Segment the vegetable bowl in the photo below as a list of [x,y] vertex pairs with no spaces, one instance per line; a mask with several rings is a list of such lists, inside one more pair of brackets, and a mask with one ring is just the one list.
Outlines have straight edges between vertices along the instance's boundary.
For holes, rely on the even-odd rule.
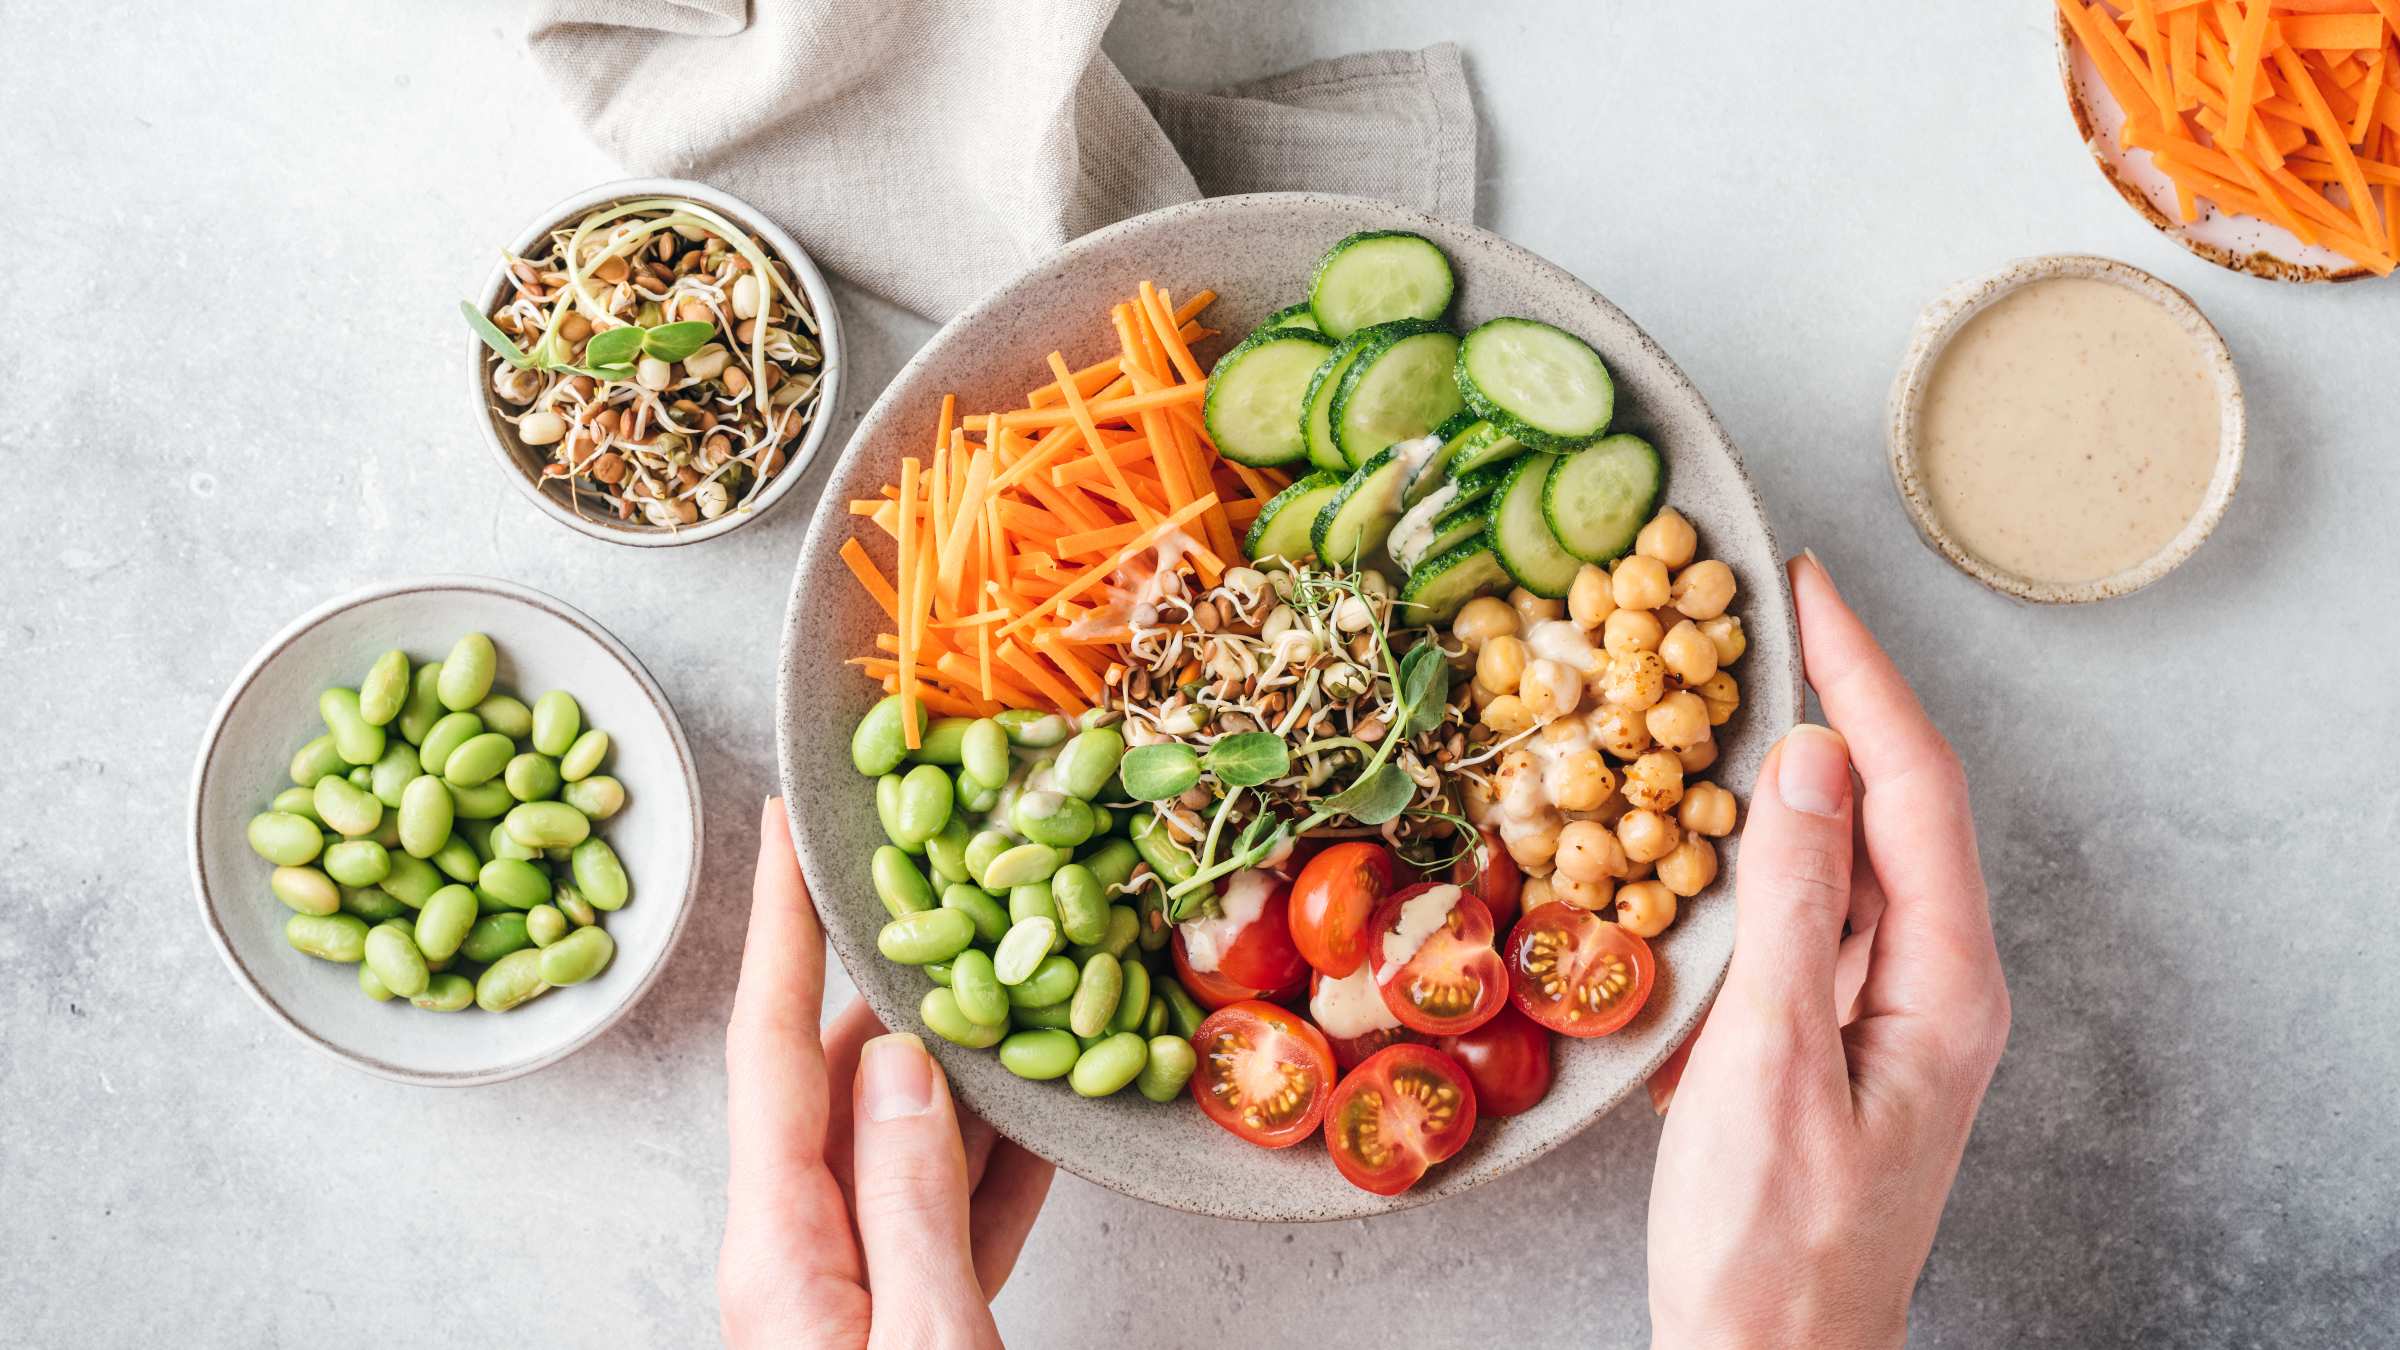
[[[1071,1171],[1128,1194],[1192,1212],[1256,1220],[1330,1219],[1382,1212],[1456,1193],[1533,1161],[1621,1100],[1688,1034],[1721,978],[1731,947],[1732,798],[1747,798],[1767,748],[1800,714],[1798,659],[1778,551],[1735,449],[1686,378],[1629,319],[1565,272],[1490,234],[1381,203],[1305,194],[1268,194],[1206,201],[1152,213],[1090,236],[996,292],[936,336],[881,397],[828,486],[798,568],[786,625],[779,711],[780,766],[796,845],[819,899],[828,936],[861,992],[888,1026],[939,1033],[929,1039],[963,1102],[1007,1135]],[[1519,997],[1515,1006],[1563,1033],[1548,1092],[1505,1113],[1488,1109],[1463,1146],[1417,1177],[1361,1179],[1328,1163],[1326,1142],[1299,1130],[1295,1147],[1246,1147],[1178,1094],[1190,1059],[1153,1073],[1142,1064],[1140,1033],[1160,1042],[1156,1003],[1149,1028],[1104,1014],[1118,1003],[1115,966],[1091,953],[1127,955],[1113,920],[1130,917],[1129,905],[1095,911],[1082,903],[1091,874],[1122,891],[1126,852],[1139,852],[1149,867],[1156,824],[1173,813],[1156,794],[1188,785],[1189,766],[1177,777],[1172,720],[1124,724],[1139,760],[1109,745],[1097,766],[1068,743],[1013,796],[971,808],[1015,813],[1020,839],[1039,843],[976,858],[963,831],[930,843],[926,835],[952,817],[953,789],[933,765],[961,765],[958,736],[972,715],[991,716],[991,699],[977,700],[968,631],[984,624],[1003,664],[981,673],[981,688],[1042,689],[1062,711],[1072,711],[1077,686],[1096,706],[1103,701],[1096,668],[1075,657],[1076,627],[1029,627],[1040,614],[1003,621],[977,599],[977,578],[1038,569],[1073,593],[1091,596],[1147,571],[1127,559],[1165,537],[1188,538],[1204,550],[1258,560],[1299,608],[1362,614],[1401,606],[1448,621],[1470,602],[1489,612],[1511,576],[1549,600],[1551,623],[1567,603],[1569,584],[1634,551],[1634,528],[1646,521],[1681,527],[1686,547],[1674,564],[1742,596],[1741,699],[1713,705],[1694,739],[1708,742],[1697,766],[1728,799],[1712,801],[1709,834],[1726,854],[1723,868],[1704,846],[1705,867],[1658,865],[1660,878],[1675,878],[1685,903],[1679,920],[1663,885],[1643,883],[1663,901],[1668,917],[1652,925],[1657,970],[1643,964],[1642,991],[1608,1024],[1567,1031],[1573,1010],[1553,1007],[1554,1021]],[[1438,783],[1461,749],[1428,730],[1471,712],[1465,683],[1454,671],[1448,694],[1422,639],[1411,636],[1405,673],[1387,651],[1378,678],[1387,694],[1406,685],[1410,712],[1385,726],[1352,726],[1337,739],[1349,745],[1412,743],[1380,752],[1361,772],[1377,784],[1315,804],[1312,823],[1348,808],[1357,822],[1390,821],[1419,797],[1393,769],[1422,785]],[[1225,913],[1259,909],[1254,866],[1277,848],[1278,833],[1263,806],[1247,822],[1217,810],[1205,867],[1177,891],[1174,975],[1144,930],[1144,958],[1124,961],[1124,988],[1187,986],[1198,997],[1212,969],[1234,984],[1237,937],[1223,951],[1209,949],[1214,900],[1193,887],[1226,875]],[[1496,551],[1435,520],[1391,548],[1431,561],[1405,564],[1413,590],[1400,595],[1366,585],[1398,512],[1400,478],[1428,478],[1444,459],[1455,465],[1484,465],[1517,484],[1489,498]],[[1078,430],[1053,442],[1107,443],[1112,451],[1045,471],[1053,483],[1089,473],[1095,502],[1120,501],[1129,517],[1096,516],[1071,538],[1043,539],[1048,513],[1023,501],[999,501],[980,476],[1009,457],[1013,428],[1070,427]],[[1332,585],[1355,588],[1350,597],[1293,592],[1268,557],[1260,535],[1276,535],[1271,489],[1301,489],[1287,474],[1325,482],[1336,464],[1348,472],[1347,489],[1308,509],[1317,557],[1330,561]],[[1487,944],[1504,935],[1507,917],[1459,900],[1458,885],[1409,888],[1390,897],[1410,951],[1465,953],[1456,934],[1471,930]],[[1354,326],[1366,340],[1350,343],[1358,372],[1330,399],[1323,437],[1301,464],[1277,414],[1251,415],[1262,407],[1298,405],[1303,368],[1318,345],[1330,354]],[[1002,985],[1054,984],[1055,1017],[1014,1056],[979,1051],[1001,1040],[1000,1030],[982,1034],[958,1014],[998,997],[988,984],[996,963]],[[1116,460],[1130,462],[1145,424],[1152,442],[1194,445],[1192,437],[1143,417],[1187,404],[1195,427],[1202,395],[1215,452],[1259,464],[1159,459],[1157,481],[1117,475]],[[1591,407],[1541,403],[1510,383],[1513,372],[1577,359],[1606,364],[1598,383],[1615,382],[1613,422],[1604,387]],[[1329,287],[1320,273],[1314,309],[1327,343],[1292,337],[1302,320],[1293,304],[1335,241],[1351,246],[1366,284]],[[882,688],[920,689],[936,713],[954,714],[921,749],[901,747],[901,697],[884,698]],[[950,602],[935,646],[923,644],[924,623],[894,625],[892,576],[901,578],[903,603],[939,588]],[[1249,741],[1270,763],[1239,764],[1230,744],[1206,756],[1216,782],[1245,784],[1275,777],[1283,751]],[[1076,885],[1058,887],[1055,921],[1062,927],[1049,959],[1020,940],[1026,929],[1054,923],[1036,873],[1067,872],[1072,853]],[[928,909],[923,875],[906,862],[911,847],[954,892],[990,888],[1007,902],[1003,913],[970,893]],[[1558,814],[1526,827],[1545,838],[1507,841],[1518,861],[1546,865],[1559,835]],[[1492,728],[1537,699],[1535,689],[1494,699],[1479,685],[1472,701]],[[1154,593],[1131,609],[1137,629],[1152,609],[1217,615],[1216,602]],[[1168,670],[1129,669],[1120,660],[1107,673],[1111,698],[1156,685]],[[1440,393],[1461,343],[1447,331],[1467,333],[1458,383],[1474,386],[1468,410]],[[1659,593],[1638,606],[1669,616],[1665,570],[1651,558],[1644,582]],[[1584,880],[1562,873],[1537,893],[1566,909]],[[1281,349],[1249,361],[1251,381],[1222,380],[1240,347]],[[1105,558],[1109,587],[1064,565],[1079,553]],[[1433,868],[1417,838],[1386,834],[1418,869]],[[1541,491],[1544,478],[1569,478],[1551,465],[1582,465],[1574,491]],[[1536,640],[1537,667],[1574,659],[1559,643]],[[1137,330],[1157,334],[1146,369],[1134,369]],[[1018,749],[1045,744],[1034,725],[1008,724]],[[1007,749],[985,748],[992,786],[1006,774]],[[1225,574],[1225,586],[1257,588],[1261,572],[1244,567]],[[1128,830],[1125,794],[1159,805],[1157,819],[1137,811]],[[1691,563],[1686,515],[1698,526],[1707,563]],[[1671,695],[1696,720],[1709,690]],[[1123,350],[1123,377],[1085,362]],[[913,672],[927,670],[937,650],[944,661],[936,683],[921,683]],[[1181,1025],[1188,1011],[1178,1004],[1176,1032],[1206,1047],[1209,1037]],[[1433,1061],[1442,1057],[1412,1043],[1384,1050]],[[975,872],[976,887],[954,882],[962,856]],[[1361,298],[1365,312],[1346,313],[1334,291]],[[975,429],[1002,450],[989,454],[964,437]],[[920,565],[895,569],[899,552],[921,550]],[[1475,668],[1466,652],[1444,652],[1457,671]],[[1426,258],[1422,279],[1410,276],[1412,246]],[[1021,873],[1038,892],[1024,897],[1009,888]],[[1667,509],[1652,520],[1662,468]],[[969,764],[959,769],[960,791],[976,790]],[[1624,508],[1605,521],[1586,501]],[[1028,1016],[1053,1006],[1017,996]],[[1211,1073],[1206,1050],[1190,1096]],[[1004,1010],[1000,1019],[1026,1028],[1030,1019]],[[1129,832],[1137,847],[1128,851],[1110,830]],[[1081,986],[1070,967],[1065,955],[1085,964]],[[1183,908],[1195,897],[1209,904],[1196,916]],[[1688,614],[1706,618],[1696,589]],[[1031,464],[992,479],[1028,477]],[[1411,1021],[1425,1035],[1440,1034],[1438,1025]],[[1490,351],[1478,353],[1476,333],[1491,337]],[[873,713],[856,746],[849,733]],[[1535,881],[1527,880],[1525,905],[1534,908]],[[1450,939],[1425,936],[1448,921]],[[1095,983],[1102,1002],[1081,1007]],[[1632,586],[1630,574],[1615,583],[1621,596]],[[1318,1030],[1296,1018],[1303,1040]],[[1431,436],[1433,421],[1459,425]],[[1258,1034],[1278,1035],[1271,1015]],[[1389,304],[1416,306],[1397,319]],[[1112,920],[1103,939],[1096,913]],[[1446,575],[1439,589],[1417,583]],[[1079,912],[1086,932],[1070,933]],[[1536,613],[1524,610],[1529,638]],[[1058,1075],[1070,1083],[1028,1081]]]

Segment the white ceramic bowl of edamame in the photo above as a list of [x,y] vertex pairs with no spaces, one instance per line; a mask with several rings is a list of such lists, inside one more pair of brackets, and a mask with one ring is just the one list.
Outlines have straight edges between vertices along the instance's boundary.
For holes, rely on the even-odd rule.
[[[554,1063],[595,1039],[632,1008],[655,979],[683,926],[701,861],[702,817],[695,762],[670,703],[633,654],[589,617],[550,596],[494,578],[444,576],[386,582],[330,600],[296,619],[268,640],[231,682],[199,745],[189,811],[191,866],[203,923],[232,974],[275,1020],[317,1049],[379,1076],[424,1085],[461,1086],[502,1081]],[[357,686],[378,656],[397,647],[416,665],[441,659],[463,634],[487,634],[498,651],[494,690],[531,703],[546,690],[566,690],[580,705],[582,725],[609,733],[604,771],[625,785],[624,805],[593,828],[616,852],[630,883],[624,906],[597,917],[614,942],[614,956],[598,975],[495,1014],[473,1006],[449,1014],[422,1010],[403,997],[379,1003],[361,993],[358,966],[317,959],[293,948],[285,934],[293,912],[268,889],[273,866],[250,847],[245,827],[288,787],[294,752],[326,729],[316,707],[321,690]]]

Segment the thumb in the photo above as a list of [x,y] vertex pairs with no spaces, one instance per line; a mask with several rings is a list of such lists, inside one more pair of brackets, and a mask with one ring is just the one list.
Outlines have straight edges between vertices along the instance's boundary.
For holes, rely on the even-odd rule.
[[900,1345],[999,1343],[971,1257],[967,1163],[946,1079],[917,1036],[899,1032],[878,1037],[862,1046],[855,1087],[853,1156],[856,1218],[866,1263],[876,1343]]
[[1736,881],[1737,923],[1734,955],[1726,986],[1741,1008],[1763,1012],[1810,1035],[1833,1036],[1837,1025],[1833,1004],[1834,968],[1841,930],[1849,908],[1853,849],[1852,822],[1853,803],[1847,742],[1837,733],[1819,725],[1801,724],[1786,736],[1764,764],[1743,833]]

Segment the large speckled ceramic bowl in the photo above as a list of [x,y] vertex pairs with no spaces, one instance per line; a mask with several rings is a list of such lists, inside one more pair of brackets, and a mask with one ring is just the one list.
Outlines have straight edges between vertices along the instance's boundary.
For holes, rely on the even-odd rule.
[[[510,1079],[556,1062],[605,1032],[648,991],[682,929],[701,864],[702,818],[695,761],[663,692],[629,651],[588,616],[545,594],[495,579],[451,575],[383,583],[328,601],[276,633],[236,676],[205,731],[195,767],[189,817],[191,864],[203,922],[232,974],[277,1022],[320,1051],[381,1077],[432,1086],[464,1086]],[[289,912],[267,890],[272,867],[246,846],[245,823],[291,782],[287,767],[295,749],[324,730],[314,709],[321,689],[355,684],[378,654],[397,647],[417,662],[437,659],[470,630],[489,634],[499,651],[497,686],[528,701],[550,689],[566,689],[580,701],[586,725],[608,731],[612,744],[605,770],[627,785],[627,804],[596,831],[619,853],[631,883],[629,903],[603,920],[617,948],[608,969],[584,985],[554,990],[504,1014],[423,1012],[402,1001],[378,1004],[360,994],[354,968],[318,961],[288,947],[282,932]]]
[[[1752,646],[1735,671],[1746,691],[1744,706],[1720,733],[1724,752],[1712,775],[1747,798],[1766,750],[1801,712],[1799,665],[1786,587],[1764,511],[1728,437],[1682,372],[1628,317],[1569,273],[1491,234],[1386,204],[1302,193],[1212,199],[1153,212],[1078,240],[950,322],[899,375],[866,417],[830,482],[799,561],[784,634],[778,736],[791,825],[834,948],[886,1025],[914,1029],[927,977],[881,959],[874,938],[886,918],[868,879],[869,854],[882,839],[869,786],[850,765],[847,734],[880,691],[841,661],[868,649],[885,620],[837,561],[837,548],[855,534],[889,567],[887,542],[854,524],[845,501],[872,495],[923,442],[944,392],[957,392],[962,410],[1014,406],[1045,377],[1044,356],[1055,345],[1076,365],[1114,349],[1108,307],[1149,278],[1181,295],[1212,287],[1219,295],[1204,321],[1224,333],[1200,353],[1208,361],[1268,314],[1299,299],[1321,251],[1360,229],[1412,229],[1449,252],[1459,281],[1451,321],[1464,327],[1501,314],[1537,317],[1590,339],[1616,375],[1620,426],[1650,437],[1666,454],[1669,500],[1697,521],[1705,550],[1734,568]],[[992,1055],[930,1039],[963,1102],[1012,1138],[1070,1171],[1130,1195],[1196,1213],[1255,1220],[1321,1220],[1377,1214],[1456,1194],[1533,1161],[1625,1098],[1689,1031],[1718,984],[1731,951],[1734,915],[1728,882],[1685,903],[1680,921],[1657,942],[1666,973],[1646,1008],[1628,1028],[1606,1039],[1558,1043],[1556,1085],[1532,1112],[1482,1124],[1468,1149],[1398,1198],[1370,1196],[1340,1178],[1318,1140],[1273,1153],[1237,1142],[1185,1100],[1159,1107],[1129,1092],[1101,1102],[1011,1076]]]

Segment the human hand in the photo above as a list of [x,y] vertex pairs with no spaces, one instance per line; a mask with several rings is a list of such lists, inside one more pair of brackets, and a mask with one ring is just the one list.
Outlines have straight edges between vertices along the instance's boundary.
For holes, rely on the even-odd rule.
[[1790,565],[1807,676],[1833,729],[1799,726],[1765,760],[1741,840],[1735,953],[1723,989],[1693,1045],[1661,1137],[1650,1206],[1647,1266],[1656,1345],[1898,1345],[1905,1337],[1907,1309],[1980,1102],[2008,1036],[2009,1001],[1993,940],[1962,766],[1882,651],[1811,556]]
[[727,1030],[729,1166],[727,1217],[717,1276],[723,1328],[728,1344],[738,1346],[1000,1346],[988,1305],[1012,1269],[1052,1179],[1051,1165],[999,1137],[985,1122],[955,1112],[941,1068],[912,1034],[886,1035],[863,1003],[853,1004],[820,1036],[824,967],[823,936],[790,842],[782,801],[770,798],[764,808],[751,918],[736,999]]

